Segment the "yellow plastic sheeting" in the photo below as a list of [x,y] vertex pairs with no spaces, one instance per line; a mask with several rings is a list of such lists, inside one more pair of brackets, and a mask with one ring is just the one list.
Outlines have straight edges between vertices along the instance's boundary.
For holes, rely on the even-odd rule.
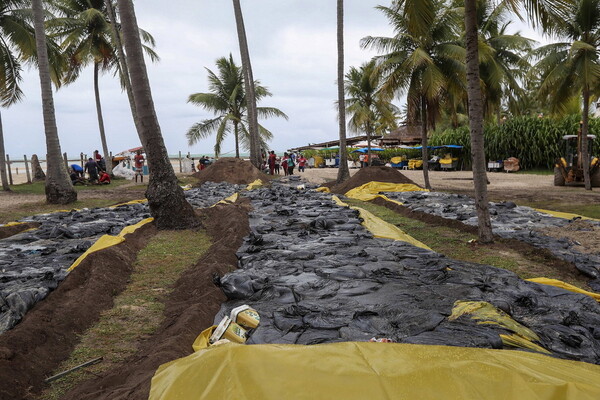
[[246,190],[250,191],[251,190],[261,187],[264,185],[263,181],[259,179],[258,179],[250,183],[246,188]]
[[572,213],[561,212],[552,210],[539,209],[535,209],[536,211],[551,215],[552,216],[559,218],[568,219],[579,218],[583,220],[588,220],[599,221],[600,223],[600,219],[593,218],[580,215]]
[[219,204],[226,204],[224,205],[231,204],[237,202],[238,198],[239,198],[239,194],[237,192],[232,195],[224,199],[219,201],[211,206],[211,208],[214,207]]
[[381,192],[398,192],[421,191],[429,191],[413,184],[400,184],[394,183],[372,181],[352,189],[345,193],[345,196],[351,198],[363,201],[369,201],[379,197],[385,197],[378,194]]
[[464,315],[469,315],[471,319],[479,321],[478,324],[495,324],[515,333],[517,335],[500,335],[504,344],[515,347],[520,347],[529,349],[544,353],[549,353],[547,350],[533,342],[539,342],[539,338],[535,332],[513,320],[509,315],[487,302],[481,301],[459,301],[454,302],[454,307],[451,315],[448,319],[452,321]]
[[[431,250],[428,246],[407,234],[396,226],[385,221],[366,210],[359,207],[350,207],[360,212],[360,216],[363,220],[362,225],[370,231],[375,237],[403,241],[418,247]],[[331,197],[337,205],[345,207],[349,207],[349,206],[336,196],[335,195]]]
[[306,346],[296,345],[250,345],[228,344],[209,348],[159,367],[152,380],[149,400],[219,400],[226,399],[251,400],[342,399],[346,400],[385,399],[502,400],[511,399],[544,400],[600,400],[600,366],[551,358],[543,355],[518,351],[387,343],[346,342],[331,344]]
[[562,281],[543,277],[537,278],[531,278],[525,280],[541,284],[549,285],[562,288],[572,292],[574,292],[587,295],[593,298],[600,303],[600,294],[598,293],[591,292],[584,290],[572,285]]
[[5,227],[8,227],[20,225],[25,224],[25,222],[9,222],[7,223],[1,226]]
[[210,338],[214,331],[217,326],[215,325],[214,325],[209,328],[205,329],[196,339],[193,344],[192,347],[195,352],[208,348],[210,345]]
[[320,187],[316,189],[314,189],[318,192],[322,192],[329,193],[331,192],[329,188],[327,187]]
[[134,200],[127,202],[111,206],[108,208],[115,208],[121,206],[134,204],[138,204],[147,202],[147,199],[142,199]]
[[102,250],[121,243],[125,241],[125,235],[132,233],[139,228],[144,225],[153,221],[155,218],[148,218],[141,221],[136,224],[125,227],[121,231],[117,236],[105,235],[101,237],[85,252],[69,267],[67,271],[70,272],[74,269],[90,254],[97,251]]
[[422,167],[423,163],[423,161],[418,159],[410,159],[408,162],[408,168],[411,169],[416,169]]

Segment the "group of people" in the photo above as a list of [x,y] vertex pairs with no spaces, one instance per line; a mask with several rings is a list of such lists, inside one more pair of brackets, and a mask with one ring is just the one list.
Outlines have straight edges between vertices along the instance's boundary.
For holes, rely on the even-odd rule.
[[[90,157],[83,167],[77,164],[72,164],[70,167],[70,178],[73,185],[85,185],[89,183],[92,184],[110,184],[111,180],[110,176],[106,171],[106,166],[104,158],[100,155],[98,150],[95,150],[93,157]],[[86,172],[88,174],[88,178],[86,181],[85,176]]]
[[274,175],[275,173],[280,174],[280,168],[282,168],[285,176],[292,175],[297,164],[299,172],[304,172],[307,163],[307,159],[301,154],[297,155],[294,153],[287,154],[289,153],[285,152],[282,158],[277,156],[274,151],[270,151],[268,156],[265,161],[267,167],[270,175]]

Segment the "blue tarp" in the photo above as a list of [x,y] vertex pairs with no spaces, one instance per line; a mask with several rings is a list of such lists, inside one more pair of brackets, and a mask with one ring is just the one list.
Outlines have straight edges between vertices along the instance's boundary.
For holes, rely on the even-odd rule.
[[[428,149],[431,149],[436,150],[442,148],[461,149],[463,148],[463,146],[457,145],[445,145],[441,146],[427,146]],[[399,148],[410,150],[421,150],[422,146],[409,147],[407,146],[402,146]]]
[[[368,148],[362,148],[360,149],[358,149],[351,152],[353,153],[366,153],[368,152]],[[371,148],[371,151],[384,151],[384,149],[378,148]]]

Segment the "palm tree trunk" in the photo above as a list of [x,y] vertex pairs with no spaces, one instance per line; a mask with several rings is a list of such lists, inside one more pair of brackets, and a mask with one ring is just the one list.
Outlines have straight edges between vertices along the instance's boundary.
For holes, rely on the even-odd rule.
[[101,142],[104,154],[106,167],[106,172],[110,175],[112,175],[112,159],[110,158],[106,138],[101,105],[98,80],[99,76],[99,63],[95,62],[94,65],[94,86],[96,106],[98,122],[100,134]]
[[483,103],[479,72],[478,39],[476,0],[465,0],[465,22],[466,40],[467,88],[472,157],[474,186],[475,192],[475,205],[478,218],[478,229],[480,243],[493,243],[493,236],[489,210],[487,191],[487,180],[484,148],[483,125]]
[[236,158],[240,159],[239,148],[239,132],[238,121],[234,121],[234,130],[235,146]]
[[337,0],[337,44],[338,60],[337,75],[338,97],[339,129],[340,145],[339,143],[340,159],[340,163],[337,178],[337,183],[342,183],[350,178],[347,159],[346,138],[346,124],[345,107],[344,84],[344,0]]
[[3,129],[1,115],[0,116],[0,178],[3,190],[6,191],[11,191],[8,180],[7,175],[7,169],[5,149],[3,133]]
[[371,128],[369,123],[367,123],[366,131],[367,137],[367,141],[368,157],[367,155],[368,161],[368,166],[370,166],[372,165],[371,154]]
[[66,204],[71,203],[77,200],[77,193],[73,187],[64,163],[60,146],[56,122],[51,83],[49,62],[47,52],[46,40],[44,22],[44,10],[42,4],[42,0],[32,0],[32,9],[34,17],[34,24],[39,73],[41,89],[42,103],[45,132],[47,152],[47,170],[45,186],[46,199],[48,203],[55,204]]
[[260,147],[255,89],[250,57],[241,7],[239,0],[233,0],[233,4],[239,43],[246,94],[248,114],[248,120],[250,140],[250,160],[255,167],[260,168],[262,163]]
[[427,127],[428,123],[427,118],[427,100],[425,96],[421,96],[421,117],[422,123],[421,136],[422,148],[423,170],[423,174],[425,186],[426,189],[431,190],[428,171],[428,131]]
[[581,140],[580,140],[582,148],[581,150],[582,158],[582,165],[584,178],[585,190],[592,190],[591,182],[590,177],[590,162],[588,148],[588,140],[589,112],[590,92],[588,86],[585,84],[583,92],[583,111],[582,120],[583,122],[581,132]]
[[177,180],[166,150],[154,106],[141,44],[138,27],[132,0],[118,0],[118,4],[123,32],[123,38],[129,66],[135,107],[138,112],[138,127],[142,129],[138,133],[146,152],[151,174],[146,194],[151,214],[155,219],[156,226],[160,229],[185,229],[198,226],[199,222],[192,207],[186,200],[182,188],[178,185]]
[[[112,0],[104,0],[107,7],[107,11],[111,24],[111,32],[116,45],[118,65],[121,79],[125,87],[129,102],[133,120],[137,127],[138,122],[137,113],[133,96],[133,91],[131,86],[131,82],[129,74],[129,70],[126,59],[122,41],[121,40],[121,36],[117,28],[116,14],[112,4]],[[140,130],[138,127],[138,133]]]

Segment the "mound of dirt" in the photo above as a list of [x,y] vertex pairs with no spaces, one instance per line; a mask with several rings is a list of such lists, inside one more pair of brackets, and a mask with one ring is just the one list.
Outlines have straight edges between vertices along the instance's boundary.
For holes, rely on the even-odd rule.
[[23,223],[17,225],[5,226],[0,227],[0,239],[4,239],[12,236],[22,232],[26,230],[39,227],[41,223],[33,222],[28,223]]
[[111,308],[113,304],[113,298],[126,287],[138,252],[156,232],[153,224],[149,224],[126,236],[126,241],[118,245],[90,254],[45,300],[38,303],[15,328],[0,336],[0,399],[20,399],[29,398],[29,393],[36,393],[45,387],[44,380],[70,353],[78,341],[78,335],[95,322],[103,310]]
[[63,396],[63,400],[140,400],[148,398],[151,380],[156,370],[162,364],[189,355],[192,351],[192,344],[199,333],[212,325],[214,316],[226,298],[220,289],[213,284],[213,275],[220,276],[236,268],[238,261],[235,254],[249,231],[248,212],[250,208],[247,199],[232,205],[220,205],[199,211],[204,226],[213,239],[213,244],[195,266],[187,270],[175,284],[173,292],[169,296],[165,305],[165,319],[159,329],[149,338],[140,344],[139,351],[120,366],[82,383]]
[[337,185],[336,186],[335,181],[322,185],[330,188],[331,192],[340,194],[344,194],[350,190],[372,181],[396,183],[401,184],[416,184],[397,170],[393,168],[382,166],[372,166],[361,169],[347,181]]
[[199,185],[205,182],[226,182],[234,184],[249,184],[258,179],[260,179],[266,182],[270,179],[269,175],[265,174],[255,167],[249,162],[237,158],[230,157],[226,158],[221,158],[207,168],[192,175],[199,180]]

